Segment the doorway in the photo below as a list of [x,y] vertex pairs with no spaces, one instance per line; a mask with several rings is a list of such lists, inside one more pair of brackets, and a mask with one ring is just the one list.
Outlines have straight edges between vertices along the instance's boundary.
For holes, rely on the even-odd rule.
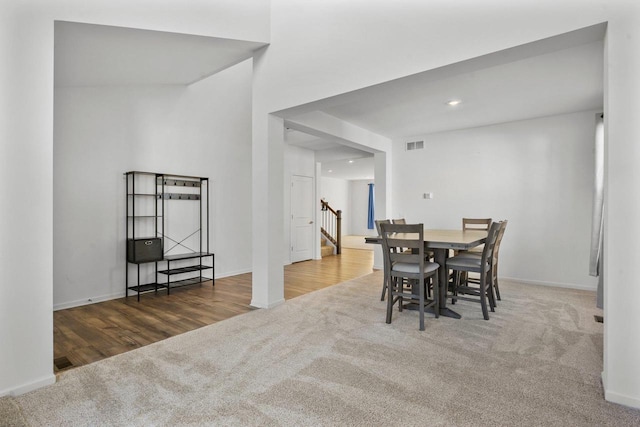
[[291,182],[291,262],[297,262],[311,259],[313,257],[314,237],[314,185],[312,177],[296,175],[292,175]]

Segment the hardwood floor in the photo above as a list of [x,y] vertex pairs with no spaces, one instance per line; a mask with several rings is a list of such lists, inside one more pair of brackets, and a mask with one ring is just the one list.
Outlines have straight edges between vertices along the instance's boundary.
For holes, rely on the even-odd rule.
[[[250,311],[252,273],[241,275],[217,279],[213,287],[210,281],[196,286],[175,289],[168,297],[165,292],[143,294],[139,303],[135,297],[123,298],[54,312],[54,372],[80,366],[137,348]],[[289,299],[370,273],[373,265],[373,251],[352,249],[343,249],[343,254],[294,264],[285,267],[284,277],[285,287],[285,299]]]

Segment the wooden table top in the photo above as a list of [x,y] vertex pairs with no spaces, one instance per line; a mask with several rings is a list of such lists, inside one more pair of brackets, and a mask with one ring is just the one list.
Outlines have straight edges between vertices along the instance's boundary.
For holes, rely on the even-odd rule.
[[[427,248],[440,249],[453,249],[466,250],[484,243],[487,236],[487,231],[470,230],[464,231],[460,229],[453,230],[437,229],[424,229],[424,240]],[[364,242],[374,244],[381,244],[381,237],[377,236],[373,237],[366,237]],[[399,233],[396,237],[402,238],[403,234]],[[411,236],[409,233],[407,237]]]

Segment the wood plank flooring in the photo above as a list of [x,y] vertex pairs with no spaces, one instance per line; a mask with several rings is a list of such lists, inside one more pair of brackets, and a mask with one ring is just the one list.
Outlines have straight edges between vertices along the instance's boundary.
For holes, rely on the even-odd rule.
[[[248,273],[240,275],[217,279],[213,287],[210,282],[174,290],[168,297],[165,292],[143,294],[139,303],[134,296],[54,312],[54,372],[80,366],[137,348],[250,311],[252,274]],[[285,287],[285,299],[289,299],[370,273],[373,265],[373,251],[343,248],[343,254],[293,264],[285,267],[284,277]]]

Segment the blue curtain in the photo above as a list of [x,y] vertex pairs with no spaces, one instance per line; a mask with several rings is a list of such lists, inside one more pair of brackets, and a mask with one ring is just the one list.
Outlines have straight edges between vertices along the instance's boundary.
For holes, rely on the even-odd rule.
[[368,184],[369,188],[368,209],[368,229],[374,229],[375,227],[374,220],[375,216],[374,211],[374,185],[375,184],[372,183]]

